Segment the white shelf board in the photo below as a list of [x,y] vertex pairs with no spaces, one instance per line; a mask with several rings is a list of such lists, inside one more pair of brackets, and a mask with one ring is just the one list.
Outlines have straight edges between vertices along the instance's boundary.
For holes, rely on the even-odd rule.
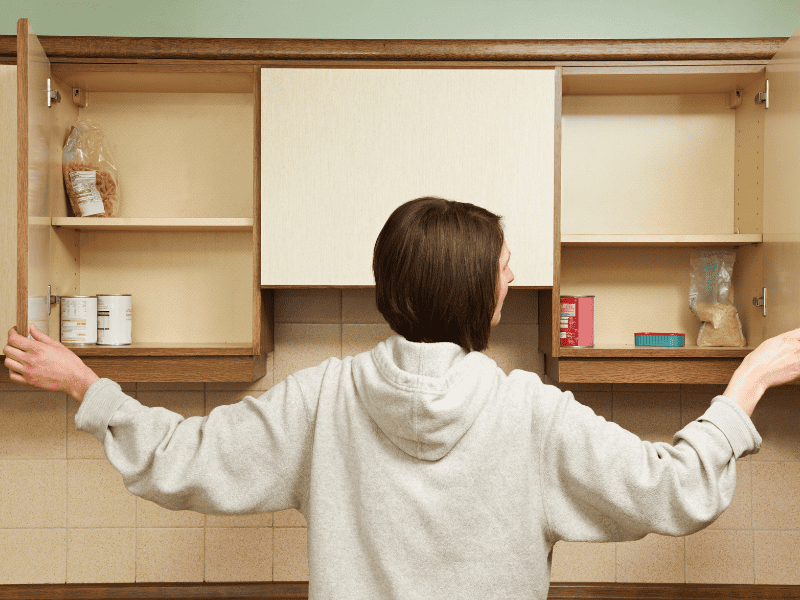
[[253,218],[115,218],[73,217],[59,217],[52,219],[52,226],[83,230],[114,230],[137,231],[250,231],[253,227]]
[[678,235],[674,234],[658,235],[589,234],[561,234],[561,245],[582,246],[716,246],[736,246],[760,243],[764,240],[762,234],[699,235]]

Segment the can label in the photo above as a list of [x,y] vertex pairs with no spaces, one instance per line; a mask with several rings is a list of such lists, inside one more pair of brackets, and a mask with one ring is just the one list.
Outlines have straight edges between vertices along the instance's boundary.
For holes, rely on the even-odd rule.
[[560,345],[566,347],[594,347],[594,329],[593,325],[594,315],[594,296],[561,296],[560,301]]
[[97,295],[97,315],[98,345],[131,345],[132,318],[131,295]]
[[97,340],[97,297],[62,297],[61,302],[61,343],[95,344]]

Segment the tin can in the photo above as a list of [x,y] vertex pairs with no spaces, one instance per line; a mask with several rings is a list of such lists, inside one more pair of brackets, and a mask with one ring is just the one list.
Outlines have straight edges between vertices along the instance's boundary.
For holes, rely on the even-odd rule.
[[98,345],[131,345],[132,314],[131,295],[97,295],[97,315]]
[[95,344],[97,340],[97,298],[93,296],[77,296],[69,297],[63,296],[61,300],[61,342],[77,344]]
[[594,296],[560,296],[560,345],[564,347],[594,347]]

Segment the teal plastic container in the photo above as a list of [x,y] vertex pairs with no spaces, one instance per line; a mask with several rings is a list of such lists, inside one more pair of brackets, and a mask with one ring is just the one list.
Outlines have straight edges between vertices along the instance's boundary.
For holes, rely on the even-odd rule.
[[681,333],[660,333],[645,332],[641,333],[635,333],[635,346],[682,347],[685,345],[685,334]]

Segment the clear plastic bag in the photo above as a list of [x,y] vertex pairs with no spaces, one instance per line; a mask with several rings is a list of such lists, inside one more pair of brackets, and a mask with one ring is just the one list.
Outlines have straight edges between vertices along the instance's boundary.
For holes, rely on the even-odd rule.
[[747,345],[743,334],[737,309],[733,303],[733,266],[735,262],[735,252],[731,250],[693,251],[690,256],[691,271],[690,276],[689,307],[696,318],[702,322],[697,339],[697,346],[732,346],[739,347]]
[[72,129],[63,150],[62,169],[66,191],[73,214],[78,217],[85,216],[110,217],[118,215],[120,199],[119,186],[116,165],[107,142],[99,126],[87,119],[79,119]]

